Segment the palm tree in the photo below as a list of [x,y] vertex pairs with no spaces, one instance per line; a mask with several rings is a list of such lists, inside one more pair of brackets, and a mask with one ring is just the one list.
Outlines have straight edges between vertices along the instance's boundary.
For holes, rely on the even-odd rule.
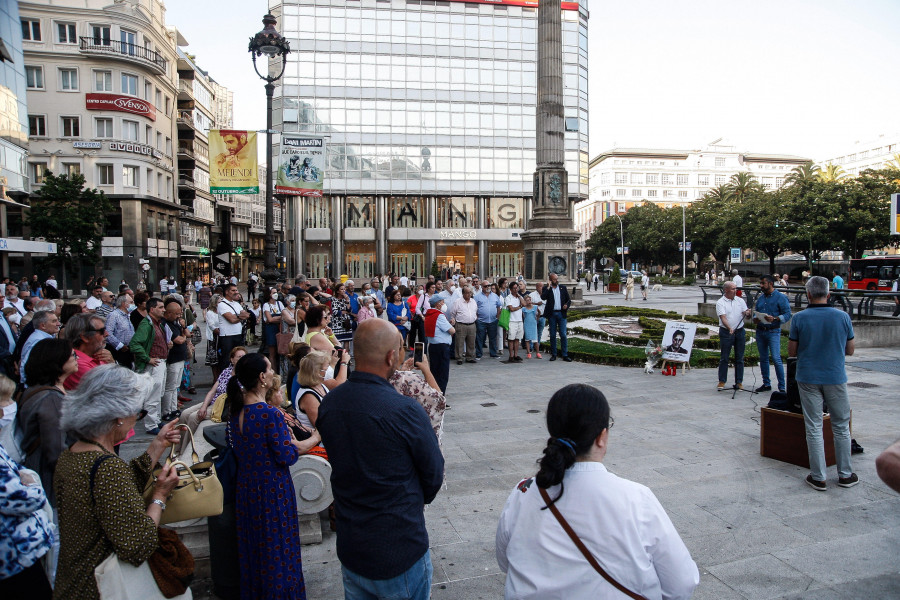
[[764,190],[763,186],[757,181],[755,176],[749,172],[739,172],[731,177],[729,184],[733,196],[736,201],[740,203],[752,192]]
[[895,153],[890,161],[886,161],[884,165],[885,168],[895,170],[900,170],[900,153]]
[[711,188],[705,195],[703,198],[721,202],[726,202],[732,199],[734,194],[730,186],[726,184],[724,184]]
[[820,172],[820,168],[811,161],[809,161],[801,165],[796,167],[789,173],[785,179],[785,185],[799,185],[815,182]]
[[847,177],[846,173],[839,165],[829,164],[825,166],[825,170],[818,173],[818,179],[823,182],[828,183],[832,183],[837,182]]

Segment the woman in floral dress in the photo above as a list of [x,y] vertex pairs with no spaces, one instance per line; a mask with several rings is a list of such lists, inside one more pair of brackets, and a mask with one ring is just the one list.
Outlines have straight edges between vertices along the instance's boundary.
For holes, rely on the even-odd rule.
[[346,286],[342,283],[336,285],[335,293],[331,302],[331,311],[332,317],[331,324],[331,328],[336,338],[346,347],[350,348],[352,353],[349,343],[352,339],[352,335],[350,303],[350,299],[346,292]]
[[281,412],[265,402],[267,390],[273,386],[274,372],[268,359],[257,353],[250,353],[239,360],[227,388],[230,415],[228,438],[236,457],[238,466],[235,503],[242,600],[306,600],[305,587],[302,571],[301,550],[295,489],[290,474],[290,467],[298,460],[301,443],[294,438]]

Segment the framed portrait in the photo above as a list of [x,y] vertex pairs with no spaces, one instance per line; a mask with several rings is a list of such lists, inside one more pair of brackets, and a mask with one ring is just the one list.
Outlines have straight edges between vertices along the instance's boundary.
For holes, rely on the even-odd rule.
[[665,360],[675,362],[688,362],[690,358],[693,342],[696,334],[697,324],[683,321],[667,321],[661,345],[663,349],[662,358]]

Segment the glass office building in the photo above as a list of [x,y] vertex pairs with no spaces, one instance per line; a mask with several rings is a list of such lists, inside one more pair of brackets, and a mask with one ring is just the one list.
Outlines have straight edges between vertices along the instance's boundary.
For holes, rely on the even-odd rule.
[[[535,111],[537,99],[537,11],[534,0],[483,2],[420,0],[294,0],[269,4],[293,50],[275,97],[275,129],[324,136],[328,147],[324,197],[291,197],[287,205],[295,226],[287,232],[290,275],[301,272],[314,276],[347,274],[358,279],[387,271],[423,274],[436,265],[496,277],[523,272],[523,245],[520,239],[530,216],[533,173],[535,169]],[[564,3],[563,18],[566,165],[572,199],[588,198],[587,7]]]

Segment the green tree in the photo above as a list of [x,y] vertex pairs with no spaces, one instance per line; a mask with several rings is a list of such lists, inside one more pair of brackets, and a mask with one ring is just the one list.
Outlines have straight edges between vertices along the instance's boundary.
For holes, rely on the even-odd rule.
[[775,227],[776,220],[789,218],[786,208],[786,191],[780,190],[770,193],[755,188],[746,197],[745,201],[728,212],[725,222],[730,230],[730,238],[735,246],[762,251],[769,259],[770,272],[775,273],[775,257],[786,249],[786,239],[782,231]]
[[103,230],[107,215],[113,211],[114,207],[104,193],[95,189],[84,189],[85,178],[82,174],[68,175],[62,174],[57,176],[48,171],[42,187],[36,194],[25,222],[34,237],[42,237],[57,244],[58,253],[43,260],[45,265],[62,267],[61,280],[64,292],[68,289],[66,279],[67,269],[74,269],[75,259],[99,262]]
[[619,222],[617,218],[610,216],[605,219],[601,224],[596,227],[589,238],[586,243],[586,259],[590,260],[601,257],[607,257],[611,258],[618,263],[620,256],[617,252],[620,242],[620,233]]
[[436,279],[439,275],[439,269],[436,260],[433,260],[431,267],[431,275]]
[[900,171],[900,153],[895,153],[890,161],[888,161],[884,164],[884,168],[887,169]]
[[809,161],[801,165],[793,168],[785,179],[785,185],[800,185],[809,184],[818,180],[820,168],[811,161]]

